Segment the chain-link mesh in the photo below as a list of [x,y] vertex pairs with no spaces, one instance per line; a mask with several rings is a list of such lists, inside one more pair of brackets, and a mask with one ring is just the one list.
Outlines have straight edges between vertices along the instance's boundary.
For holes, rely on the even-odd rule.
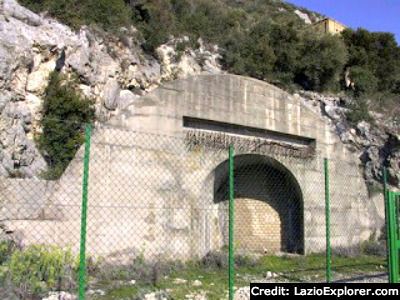
[[[3,162],[9,170],[9,176],[0,176],[0,280],[1,284],[0,295],[1,299],[36,299],[50,290],[61,290],[75,293],[77,289],[77,269],[79,258],[77,254],[79,249],[82,187],[83,156],[79,149],[84,138],[82,134],[84,126],[77,123],[58,120],[54,120],[53,125],[45,129],[48,138],[37,141],[38,148],[42,149],[43,156],[49,164],[49,168],[45,169],[45,162],[36,150],[26,141],[18,139],[18,131],[15,137],[16,145],[11,154],[12,160]],[[68,165],[64,176],[71,174],[77,174],[68,178],[68,184],[62,184],[63,180],[59,178],[62,171]],[[67,130],[61,133],[60,128],[73,128],[73,134]],[[31,177],[34,166],[37,171],[36,176]]]
[[355,162],[330,161],[330,176],[331,220],[330,224],[332,253],[332,274],[333,280],[348,282],[387,282],[386,254],[385,243],[386,238],[385,225],[385,216],[383,186],[373,188],[366,185],[364,179],[360,176]]
[[[228,146],[232,145],[235,154],[233,164],[234,199],[233,242],[235,270],[234,274],[236,294],[245,293],[251,281],[284,282],[325,282],[327,272],[326,250],[327,242],[327,229],[330,233],[332,281],[350,281],[371,278],[384,281],[386,274],[384,218],[383,199],[380,192],[372,193],[367,189],[359,167],[356,162],[329,160],[329,207],[326,206],[326,194],[324,160],[322,154],[290,149],[286,151],[281,146],[270,145],[259,139],[220,134],[211,138],[212,133],[196,133],[189,131],[184,135],[167,136],[134,131],[107,125],[96,125],[90,143],[86,240],[87,298],[97,299],[105,293],[111,298],[136,297],[159,289],[177,299],[190,299],[201,296],[211,299],[224,299],[228,298],[229,191],[230,187]],[[50,290],[61,290],[77,293],[81,224],[84,147],[77,142],[72,147],[70,136],[64,141],[56,140],[59,145],[72,148],[73,158],[59,178],[48,170],[37,178],[0,178],[1,208],[1,279],[6,289],[21,298],[33,298]],[[327,227],[326,218],[329,211],[331,220]]]

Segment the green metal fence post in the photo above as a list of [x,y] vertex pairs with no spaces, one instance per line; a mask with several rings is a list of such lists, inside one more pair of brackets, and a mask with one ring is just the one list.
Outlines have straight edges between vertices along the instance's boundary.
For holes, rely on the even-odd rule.
[[398,254],[399,249],[397,231],[396,213],[395,211],[396,193],[388,191],[387,199],[388,213],[388,218],[387,222],[388,222],[387,246],[389,249],[389,277],[390,283],[399,283],[399,261],[398,257],[399,253]]
[[389,274],[388,278],[388,282],[391,283],[393,279],[392,264],[392,256],[390,244],[390,222],[389,218],[390,212],[389,201],[390,203],[389,195],[389,191],[387,185],[387,170],[385,166],[383,170],[384,190],[384,200],[385,214],[386,236],[386,240],[387,264],[388,274]]
[[388,169],[384,168],[384,189],[385,209],[386,231],[387,241],[386,239],[387,257],[387,262],[389,278],[389,283],[399,283],[398,248],[397,241],[398,237],[397,230],[397,226],[396,215],[397,217],[396,208],[396,194],[388,189],[387,180],[387,170]]
[[326,280],[329,284],[331,281],[331,255],[330,234],[330,202],[329,181],[329,174],[328,159],[325,158],[324,161],[325,184],[325,207],[326,229]]
[[233,300],[234,296],[234,153],[233,146],[230,146],[229,149],[229,300]]
[[85,300],[86,269],[86,229],[87,213],[88,191],[89,166],[90,150],[90,142],[92,127],[90,124],[87,124],[85,130],[85,141],[84,164],[83,180],[82,199],[81,226],[80,254],[80,259],[79,282],[79,300]]

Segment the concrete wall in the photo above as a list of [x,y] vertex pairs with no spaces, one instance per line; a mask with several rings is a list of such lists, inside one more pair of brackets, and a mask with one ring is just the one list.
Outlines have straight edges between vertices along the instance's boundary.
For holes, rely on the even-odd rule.
[[[224,185],[223,178],[227,177],[227,151],[219,146],[227,142],[235,144],[236,156],[247,156],[240,164],[249,170],[250,178],[266,175],[260,171],[260,166],[279,171],[293,179],[285,190],[300,199],[301,208],[294,211],[300,221],[299,233],[286,233],[283,209],[290,199],[287,194],[281,193],[282,197],[257,184],[265,199],[247,193],[237,203],[238,222],[244,229],[245,215],[250,216],[241,241],[249,251],[285,251],[285,240],[295,234],[301,238],[302,249],[305,253],[322,251],[325,246],[324,189],[323,156],[342,163],[331,162],[331,170],[333,223],[332,228],[333,246],[352,246],[368,238],[373,231],[381,225],[378,208],[369,201],[366,187],[357,164],[358,158],[346,149],[328,124],[304,105],[300,99],[264,82],[233,75],[206,75],[168,83],[140,99],[107,124],[97,126],[92,138],[90,170],[87,250],[91,253],[118,259],[142,254],[150,258],[188,258],[203,255],[226,245],[227,221],[226,201],[218,201],[216,190]],[[83,148],[61,179],[52,197],[52,205],[45,214],[53,220],[35,223],[37,229],[46,232],[51,228],[51,241],[61,245],[70,245],[77,250],[79,245],[79,236]],[[183,116],[199,118],[263,129],[314,140],[313,156],[305,158],[287,153],[283,149],[297,146],[275,137],[254,139],[233,134],[222,134],[183,127]],[[257,221],[264,213],[267,219]],[[266,178],[265,182],[270,183],[274,180]]]
[[0,220],[34,220],[44,218],[44,210],[49,205],[50,197],[56,184],[55,182],[33,179],[12,179],[0,177]]

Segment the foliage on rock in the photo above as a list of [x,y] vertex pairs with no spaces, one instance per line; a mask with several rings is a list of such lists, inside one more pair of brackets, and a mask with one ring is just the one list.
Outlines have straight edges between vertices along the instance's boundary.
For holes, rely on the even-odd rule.
[[55,71],[51,74],[49,84],[45,92],[45,97],[43,107],[43,116],[40,122],[42,128],[42,132],[37,140],[38,147],[43,154],[48,164],[49,169],[43,176],[49,179],[55,179],[59,177],[74,157],[77,151],[84,141],[84,125],[95,121],[95,111],[93,107],[94,101],[80,96],[76,91],[75,82],[66,78]]

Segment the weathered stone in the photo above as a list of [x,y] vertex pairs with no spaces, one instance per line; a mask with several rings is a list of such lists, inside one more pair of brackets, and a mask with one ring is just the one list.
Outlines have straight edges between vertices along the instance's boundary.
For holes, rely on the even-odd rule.
[[357,128],[359,135],[360,135],[368,139],[370,135],[370,124],[365,121],[362,121],[357,124]]
[[124,109],[133,104],[134,104],[135,100],[140,96],[136,95],[129,90],[121,90],[119,96],[118,102],[119,106],[120,109]]
[[293,12],[297,15],[298,15],[301,20],[306,24],[312,24],[312,20],[311,22],[309,15],[307,13],[303,13],[303,12],[297,9]]
[[66,50],[66,65],[72,69],[75,72],[81,76],[84,80],[88,80],[92,76],[90,74],[92,71],[90,67],[90,49],[87,43],[82,42],[82,44],[75,47],[68,47]]
[[44,91],[48,83],[48,79],[51,72],[55,70],[56,64],[56,57],[54,57],[44,62],[40,62],[38,66],[34,68],[34,69],[28,76],[26,86],[26,91],[29,92],[38,94],[42,94]]
[[187,280],[186,279],[176,278],[175,278],[173,282],[175,284],[183,284],[187,283]]
[[[180,53],[175,49],[180,42],[187,40],[189,38],[185,37],[179,39],[175,39],[167,43],[162,45],[156,49],[156,54],[161,63],[161,78],[164,80],[170,80],[180,78],[185,78],[191,75],[202,73],[204,71],[211,73],[221,73],[221,68],[218,62],[220,55],[205,50],[203,43],[200,39],[200,48],[195,51],[188,49]],[[202,59],[195,59],[198,57]],[[202,61],[200,65],[200,60]]]
[[29,10],[21,6],[14,0],[3,0],[3,11],[7,16],[12,17],[23,22],[33,26],[38,26],[42,25],[42,21],[40,17]]
[[6,106],[10,101],[11,100],[11,96],[10,93],[6,92],[2,92],[1,94],[0,92],[0,116],[2,112]]
[[341,117],[340,116],[337,112],[334,106],[332,105],[325,105],[325,111],[328,116],[332,119],[336,120],[340,120]]
[[44,298],[41,299],[43,300],[73,300],[77,299],[76,295],[73,295],[69,293],[62,291],[58,292],[50,292],[48,296]]
[[235,291],[234,296],[234,300],[250,300],[250,288],[248,287],[242,287]]
[[87,85],[83,84],[80,84],[79,86],[80,92],[81,90],[82,95],[88,98],[92,97],[91,96],[91,87]]
[[109,80],[108,80],[104,89],[104,93],[103,95],[104,101],[104,105],[107,109],[111,110],[115,110],[118,106],[118,102],[120,89],[119,84],[115,79],[111,79]]
[[194,280],[192,284],[192,285],[197,287],[202,285],[202,282],[199,280]]
[[100,289],[93,290],[91,289],[87,291],[88,296],[89,295],[93,295],[103,296],[107,293],[106,292]]

